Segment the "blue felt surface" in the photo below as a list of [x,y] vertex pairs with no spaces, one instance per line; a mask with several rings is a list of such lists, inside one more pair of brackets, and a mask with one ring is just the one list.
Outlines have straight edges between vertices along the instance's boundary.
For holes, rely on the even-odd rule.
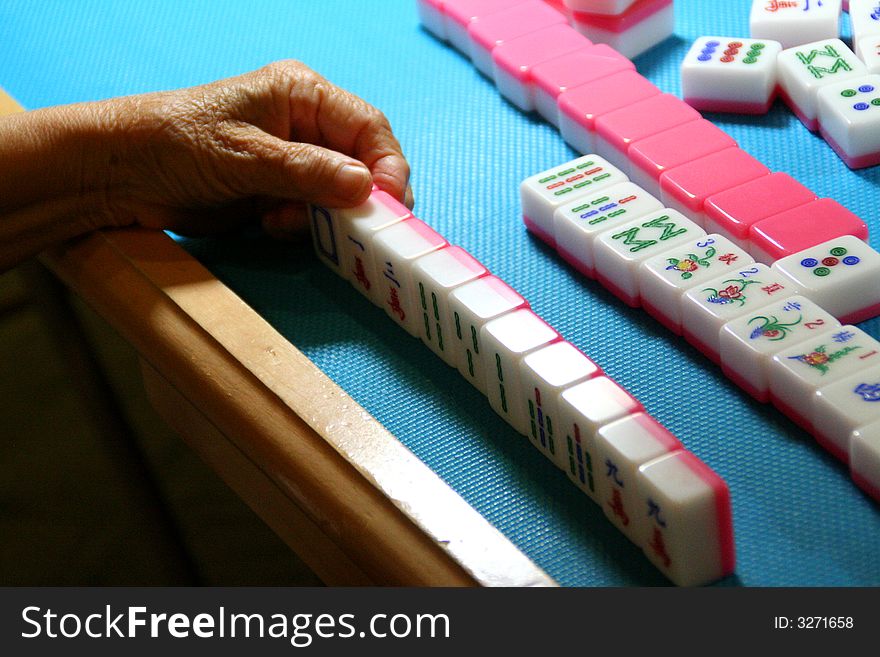
[[[0,1],[0,84],[30,107],[191,85],[246,71],[278,58],[296,57],[385,110],[413,166],[416,213],[524,294],[539,314],[590,355],[727,481],[732,491],[738,566],[726,585],[877,585],[880,581],[880,507],[855,490],[845,469],[774,409],[753,402],[695,350],[565,266],[550,250],[527,235],[519,219],[517,184],[523,178],[573,156],[553,128],[512,108],[468,61],[418,28],[414,0],[295,0],[111,2],[107,0],[38,2]],[[243,238],[188,241],[186,247],[302,350],[543,568],[565,585],[651,585],[667,583],[640,554],[564,476],[494,415],[478,393],[341,281],[318,266],[307,249],[270,243],[256,234]],[[788,172],[823,196],[831,196],[862,216],[878,236],[878,168],[850,173],[820,138],[808,133],[779,103],[763,117],[710,116],[772,169]],[[677,0],[677,36],[637,60],[638,69],[667,92],[679,93],[678,64],[691,41],[701,34],[748,35],[748,3],[717,0]],[[880,328],[876,319],[862,326],[877,338]]]

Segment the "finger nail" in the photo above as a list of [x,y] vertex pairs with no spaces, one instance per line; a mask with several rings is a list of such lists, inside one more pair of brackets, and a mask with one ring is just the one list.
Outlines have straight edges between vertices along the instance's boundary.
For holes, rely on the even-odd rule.
[[334,188],[333,192],[341,198],[352,199],[358,199],[365,195],[372,183],[372,178],[368,169],[362,165],[346,164],[337,172],[334,181]]
[[414,196],[413,191],[411,185],[408,185],[405,192],[404,202],[406,206],[409,210],[412,210],[414,206]]

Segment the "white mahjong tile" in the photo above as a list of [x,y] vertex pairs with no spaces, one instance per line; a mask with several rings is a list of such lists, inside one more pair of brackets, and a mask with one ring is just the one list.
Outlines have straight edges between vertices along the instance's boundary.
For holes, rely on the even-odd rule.
[[521,184],[520,189],[523,218],[527,226],[547,243],[552,245],[556,242],[553,233],[553,215],[556,209],[578,198],[629,180],[625,174],[602,158],[596,155],[589,154],[527,178]]
[[599,493],[597,501],[611,522],[637,545],[642,546],[647,538],[649,529],[649,519],[640,502],[637,480],[639,467],[647,462],[674,451],[682,449],[681,442],[648,414],[639,413],[602,426],[596,431],[595,438]]
[[753,0],[750,16],[750,33],[753,38],[778,40],[786,48],[823,39],[833,38],[839,36],[839,23],[841,11],[841,0]]
[[639,289],[642,307],[665,326],[677,334],[681,334],[683,296],[688,290],[709,280],[718,273],[744,269],[754,262],[751,256],[728,239],[716,234],[712,234],[694,239],[643,261],[638,269]]
[[822,87],[817,94],[818,119],[822,135],[828,141],[851,168],[860,168],[873,165],[880,162],[880,75],[872,74]]
[[[605,16],[594,16],[584,13],[572,14],[572,27],[595,43],[607,44],[625,57],[633,59],[672,36],[675,30],[675,9],[673,0],[664,3],[651,0],[643,0],[641,6],[648,8],[654,7],[655,11],[621,29],[609,23]],[[634,7],[631,15],[635,20],[638,7]]]
[[417,307],[421,313],[420,334],[422,341],[450,366],[457,368],[458,364],[455,360],[456,352],[450,347],[454,326],[448,303],[448,297],[453,289],[487,274],[486,268],[460,247],[450,246],[417,259],[413,264],[413,278]]
[[372,254],[377,283],[375,287],[382,300],[381,305],[388,315],[414,336],[418,338],[422,319],[412,274],[414,260],[448,245],[445,239],[419,219],[411,218],[392,225],[376,233],[372,241]]
[[594,244],[595,270],[596,277],[603,285],[628,304],[636,308],[641,301],[638,281],[638,269],[642,262],[657,254],[705,235],[705,231],[676,210],[666,208],[625,223],[599,235]]
[[681,70],[682,94],[685,101],[700,110],[763,113],[768,110],[776,91],[777,75],[776,58],[783,48],[778,41],[768,40],[708,36],[698,38],[683,60]]
[[695,286],[686,292],[682,300],[682,333],[687,341],[715,361],[720,360],[720,332],[726,323],[770,303],[775,299],[787,297],[797,293],[797,289],[790,280],[774,272],[766,264],[754,263],[741,268],[733,270]]
[[820,87],[865,75],[867,71],[865,65],[840,39],[832,38],[795,47],[782,51],[778,57],[778,82],[783,96],[807,127],[814,131],[817,126],[817,92]]
[[813,300],[842,322],[856,323],[874,316],[880,311],[880,254],[863,241],[853,236],[843,236],[778,260],[772,266],[773,270],[791,280],[801,293]]
[[857,43],[867,38],[880,36],[880,0],[850,0],[848,12],[850,18],[853,43]]
[[859,371],[855,374],[823,387],[816,392],[811,411],[811,418],[814,434],[819,442],[841,460],[848,461],[850,452],[850,440],[852,432],[859,427],[880,419],[880,366],[875,365]]
[[783,298],[753,310],[725,324],[719,334],[722,369],[727,376],[757,399],[765,402],[769,397],[769,372],[772,356],[788,347],[812,339],[830,328],[839,327],[839,321],[805,296],[795,295]]
[[558,426],[559,397],[563,390],[586,379],[599,375],[602,370],[569,342],[560,341],[537,350],[525,356],[520,363],[520,373],[522,384],[522,392],[528,412],[529,430],[527,434],[532,444],[559,467],[567,469],[567,456],[564,427]]
[[874,499],[880,501],[880,420],[854,430],[850,438],[850,447],[849,462],[851,475],[854,482]]
[[880,74],[880,35],[873,35],[860,39],[856,44],[856,54],[865,64],[868,73],[876,74]]
[[510,312],[488,322],[481,329],[481,348],[483,365],[486,375],[487,396],[493,409],[521,434],[527,435],[530,431],[528,414],[520,371],[522,358],[529,353],[560,339],[559,333],[531,311],[523,309]]
[[776,354],[773,358],[769,372],[771,399],[776,406],[803,427],[812,430],[811,408],[814,395],[818,389],[880,362],[880,343],[853,325],[845,325],[824,332]]
[[662,209],[660,201],[632,182],[624,182],[587,196],[580,197],[576,200],[560,207],[554,212],[553,227],[557,250],[563,258],[587,276],[594,276],[593,242],[599,234],[631,220]]
[[562,392],[559,404],[559,429],[563,432],[567,457],[566,472],[570,480],[597,502],[596,474],[600,471],[596,470],[595,434],[599,428],[614,421],[643,410],[641,404],[614,381],[605,376],[599,376],[573,386]]
[[729,487],[721,478],[689,451],[680,450],[660,457],[641,466],[638,473],[639,503],[649,521],[649,535],[642,547],[647,557],[678,586],[695,586],[707,584],[732,573],[735,566],[735,552]]
[[453,352],[453,358],[462,376],[486,395],[486,378],[481,350],[481,330],[487,322],[506,313],[522,308],[527,308],[528,304],[518,293],[497,277],[489,275],[457,287],[449,294],[448,301],[453,324],[451,330],[450,348]]

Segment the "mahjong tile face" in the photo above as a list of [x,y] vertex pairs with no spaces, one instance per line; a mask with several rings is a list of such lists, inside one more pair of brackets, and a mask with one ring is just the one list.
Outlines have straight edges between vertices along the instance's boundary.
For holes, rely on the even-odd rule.
[[783,47],[787,48],[825,38],[833,38],[839,34],[839,20],[841,12],[841,0],[753,0],[750,18],[750,34],[757,38],[774,39],[782,43]]
[[880,254],[863,241],[853,236],[845,236],[824,243],[776,261],[772,268],[792,281],[800,291],[842,321],[855,322],[869,318],[880,303]]
[[856,44],[856,54],[865,63],[868,73],[880,74],[880,33],[862,38]]
[[817,96],[819,124],[823,135],[845,161],[853,168],[872,165],[880,160],[880,75],[869,75],[829,85],[820,89]]
[[684,59],[682,65],[682,91],[685,101],[697,109],[715,111],[733,111],[759,113],[766,112],[773,98],[776,85],[776,59],[782,48],[780,43],[772,40],[748,39],[709,36],[697,39]]

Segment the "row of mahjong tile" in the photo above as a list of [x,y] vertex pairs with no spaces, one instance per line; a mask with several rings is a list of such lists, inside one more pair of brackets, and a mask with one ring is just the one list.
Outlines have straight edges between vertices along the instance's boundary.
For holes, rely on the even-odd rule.
[[779,41],[783,47],[788,48],[823,39],[835,38],[840,35],[840,24],[841,8],[849,12],[854,43],[871,34],[880,34],[877,24],[880,20],[880,4],[875,0],[854,0],[850,2],[838,0],[753,0],[749,17],[750,33],[753,38]]
[[[568,8],[558,0],[418,0],[419,17],[424,26],[439,38],[450,43],[473,60],[476,66],[487,75],[493,76],[492,50],[505,42],[524,36],[529,32],[552,27],[566,26],[567,30],[556,29],[554,33],[566,39],[558,45],[564,50],[567,44],[583,45],[583,40],[576,39],[574,35],[581,35],[585,39],[608,45],[628,57],[634,57],[672,35],[674,26],[673,0],[639,0],[618,15],[585,12]],[[509,61],[502,59],[499,66],[515,72],[515,67],[508,67]],[[565,25],[567,20],[571,22],[571,28]]]
[[602,507],[608,517],[674,582],[681,585],[704,584],[733,571],[733,549],[729,495],[725,483],[646,413],[640,403],[604,374],[600,368],[530,310],[529,303],[461,248],[452,245],[385,193],[375,189],[367,203],[350,210],[310,209],[313,240],[318,256],[412,335],[419,338],[446,363],[458,369],[464,378],[487,396],[493,409],[567,474],[571,481]]
[[[662,173],[660,199],[628,176],[601,156],[587,155],[527,178],[521,186],[523,220],[530,230],[559,251],[564,258],[587,276],[605,277],[618,296],[634,307],[641,303],[636,272],[651,239],[661,246],[675,236],[665,229],[671,217],[680,222],[690,215],[688,224],[717,235],[715,251],[735,253],[740,262],[754,259],[781,270],[807,296],[844,322],[858,322],[880,313],[880,254],[859,238],[868,236],[863,221],[832,200],[818,198],[784,173],[771,173],[737,148],[730,148]],[[698,183],[703,185],[704,213],[684,212],[671,190],[688,189],[692,195]],[[626,246],[640,246],[619,263],[618,245],[607,231],[613,227],[627,236]],[[843,259],[828,253],[827,244],[842,240],[849,252]],[[638,226],[630,224],[646,216],[656,225]],[[733,189],[710,181],[732,178]],[[714,183],[723,191],[710,196]],[[680,321],[676,315],[669,320],[676,327]],[[732,163],[738,163],[735,176]]]
[[681,72],[683,97],[688,104],[699,110],[758,114],[767,112],[778,93],[809,130],[818,131],[850,168],[862,168],[880,163],[880,74],[880,34],[867,37],[860,42],[865,63],[839,39],[827,39],[785,49],[776,41],[711,36],[698,38],[682,62]]
[[[866,239],[867,227],[858,217],[831,199],[821,199],[785,174],[775,174],[738,147],[735,141],[682,101],[658,89],[635,71],[632,63],[604,46],[582,46],[578,49],[559,35],[567,34],[576,41],[583,39],[564,24],[538,30],[539,21],[532,22],[535,31],[503,41],[491,53],[496,65],[495,79],[502,93],[526,111],[534,109],[559,127],[564,138],[581,153],[599,152],[651,194],[712,231],[724,235],[767,263],[847,233]],[[519,14],[533,11],[541,14],[540,1],[534,6],[523,4],[472,22],[468,31],[472,36],[482,29],[491,34],[500,24],[523,31],[531,29]],[[527,213],[535,231],[547,239],[541,216]],[[485,70],[483,46],[470,53],[477,67]],[[749,188],[739,188],[724,198],[723,192],[754,181]],[[720,199],[718,208],[706,201],[711,197]],[[864,307],[880,303],[879,295]],[[585,179],[575,184],[576,188],[590,183]],[[546,223],[551,221],[552,210],[546,213]],[[463,37],[450,37],[453,44]]]
[[[824,447],[852,467],[853,478],[874,497],[880,489],[880,342],[853,326],[844,326],[814,299],[826,297],[813,284],[837,275],[845,284],[835,286],[834,295],[848,292],[857,296],[862,285],[880,285],[880,256],[856,237],[844,236],[768,265],[754,262],[751,256],[721,235],[708,233],[676,211],[665,207],[636,185],[608,176],[589,192],[557,208],[552,220],[553,243],[562,257],[633,307],[641,306],[665,326],[685,339],[721,366],[726,375],[761,402],[770,401],[817,438]],[[523,182],[523,208],[533,207],[536,184],[554,174],[555,168]],[[587,157],[561,166],[566,172],[586,161],[595,168],[597,157]],[[878,426],[869,433],[864,427],[876,421]]]

